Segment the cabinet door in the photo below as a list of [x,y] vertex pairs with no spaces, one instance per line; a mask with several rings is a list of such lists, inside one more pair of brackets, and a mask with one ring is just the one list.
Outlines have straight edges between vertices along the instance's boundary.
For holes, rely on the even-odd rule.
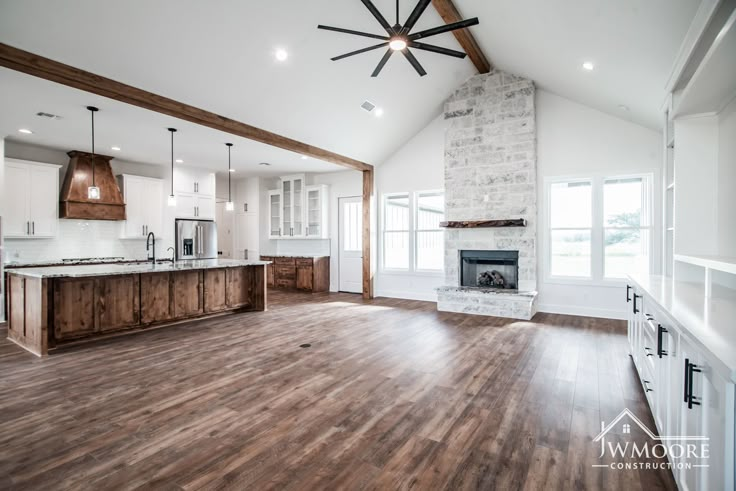
[[158,273],[142,274],[140,280],[141,296],[141,322],[144,324],[167,321],[173,318],[172,305],[171,285],[170,282],[171,278],[170,273]]
[[123,183],[124,187],[126,210],[126,220],[124,226],[124,238],[145,238],[145,224],[144,215],[146,212],[147,204],[145,180],[136,178],[132,176],[123,176]]
[[241,308],[251,305],[251,288],[253,281],[253,276],[255,269],[246,267],[238,268],[227,268],[227,306],[231,308]]
[[281,185],[281,217],[280,236],[285,237],[291,237],[293,229],[293,223],[292,216],[293,210],[292,206],[293,194],[292,189],[293,182],[290,180],[282,180]]
[[313,287],[313,266],[298,266],[296,272],[296,288],[303,290],[312,291]]
[[215,174],[210,172],[202,171],[195,171],[194,175],[196,184],[196,193],[203,196],[208,196],[215,197]]
[[174,178],[174,188],[177,193],[195,193],[196,186],[195,185],[195,177],[192,169],[180,167],[175,167],[173,176]]
[[30,173],[30,177],[32,185],[30,189],[30,207],[31,235],[39,237],[55,237],[57,232],[58,216],[58,180],[59,170],[55,168],[31,166]]
[[210,219],[214,220],[216,216],[216,205],[214,197],[206,197],[198,196],[195,201],[196,207],[196,217],[203,219]]
[[145,184],[145,198],[146,208],[143,213],[148,232],[153,232],[157,239],[164,237],[163,222],[163,182],[156,180],[147,180]]
[[5,199],[7,210],[3,217],[4,234],[5,238],[22,237],[28,236],[30,232],[30,201],[28,193],[31,188],[30,173],[28,166],[23,166],[11,164],[5,164]]
[[707,461],[708,467],[701,468],[699,488],[703,490],[728,489],[734,489],[733,444],[733,426],[727,423],[726,416],[731,406],[730,418],[733,422],[733,393],[734,387],[721,377],[705,359],[701,357],[700,364],[701,373],[695,373],[694,377],[701,378],[701,405],[697,407],[701,415],[701,424],[703,435],[708,437],[709,455]]
[[174,318],[182,318],[196,316],[203,313],[203,277],[201,269],[200,271],[183,271],[172,273],[173,285],[174,307]]
[[95,278],[76,278],[54,279],[54,333],[57,340],[71,339],[85,336],[96,332],[95,293]]
[[[681,410],[679,429],[679,435],[684,437],[689,436],[704,436],[702,408],[696,405],[689,409],[687,402],[689,391],[687,363],[693,363],[699,365],[698,353],[688,341],[680,337],[680,360],[682,364],[678,378],[679,382],[680,396],[679,402]],[[679,482],[681,488],[690,491],[705,489],[699,486],[702,472],[698,466],[709,464],[697,456],[685,454],[681,460],[682,466]],[[703,378],[701,373],[696,373],[692,380],[692,393],[697,396],[701,396],[703,389]],[[688,441],[683,443],[699,444],[697,441]],[[688,465],[692,468],[687,469]]]
[[306,221],[304,217],[305,213],[304,205],[305,201],[305,187],[303,178],[296,178],[292,180],[292,224],[291,237],[304,237],[305,227],[304,222]]
[[96,309],[98,330],[102,332],[113,331],[136,326],[140,323],[140,285],[139,281],[140,275],[120,275],[100,278],[96,280],[97,294],[97,302]]
[[281,204],[282,200],[282,194],[278,191],[269,191],[268,195],[269,203],[269,238],[274,239],[280,238],[282,234],[282,222],[281,218],[282,206]]
[[195,218],[195,212],[196,200],[195,196],[191,195],[177,195],[176,198],[177,199],[176,206],[176,216],[179,218]]
[[204,311],[208,313],[217,312],[227,309],[227,302],[226,271],[230,271],[223,269],[211,269],[204,271]]
[[259,240],[258,228],[259,224],[258,215],[250,214],[240,214],[236,215],[236,250],[233,257],[237,259],[249,259],[253,260],[258,258]]
[[322,217],[322,193],[321,188],[316,186],[306,188],[306,224],[305,235],[309,238],[321,238],[323,233],[322,226],[323,226]]

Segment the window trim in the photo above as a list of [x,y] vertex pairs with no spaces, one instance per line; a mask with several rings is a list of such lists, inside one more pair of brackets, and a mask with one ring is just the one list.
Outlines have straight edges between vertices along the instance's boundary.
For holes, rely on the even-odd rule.
[[[418,230],[416,229],[417,219],[416,215],[418,210],[417,203],[419,195],[430,194],[441,194],[444,200],[445,193],[443,189],[431,189],[423,190],[381,193],[380,198],[380,227],[379,231],[380,235],[380,255],[378,269],[382,274],[399,276],[404,275],[412,275],[430,277],[440,277],[444,276],[444,264],[441,269],[433,270],[417,268],[417,234]],[[408,268],[387,268],[385,265],[385,251],[386,245],[385,236],[386,232],[407,232],[409,236],[409,242],[408,247],[409,251]],[[409,201],[409,230],[386,230],[386,208],[387,200],[393,197],[407,197]],[[431,231],[435,229],[423,229],[420,231]]]
[[[658,173],[654,170],[648,172],[628,173],[621,174],[605,172],[544,177],[543,196],[544,212],[541,236],[542,240],[543,252],[540,256],[544,282],[548,284],[602,286],[617,287],[626,282],[626,278],[605,277],[605,230],[613,228],[604,226],[604,184],[606,180],[634,178],[644,178],[648,187],[649,199],[649,227],[634,228],[638,230],[649,229],[649,274],[656,274],[659,254],[657,239],[659,231],[658,212]],[[583,181],[590,180],[592,187],[591,259],[591,277],[551,275],[551,186],[556,183]],[[588,230],[586,227],[579,230]]]
[[[435,229],[418,229],[418,216],[419,210],[418,203],[420,195],[441,195],[443,200],[443,209],[445,206],[445,195],[444,190],[436,189],[432,190],[413,191],[413,203],[412,240],[411,248],[412,262],[412,271],[416,273],[427,274],[444,274],[444,263],[440,269],[420,269],[418,266],[418,249],[417,240],[419,232],[433,232],[437,231],[441,232],[444,230],[439,226]],[[443,235],[443,257],[444,255],[444,233]],[[443,217],[446,215],[443,212]]]

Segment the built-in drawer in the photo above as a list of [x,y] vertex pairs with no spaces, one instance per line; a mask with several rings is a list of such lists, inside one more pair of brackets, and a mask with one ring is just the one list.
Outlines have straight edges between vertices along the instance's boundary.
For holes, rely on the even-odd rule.
[[275,283],[277,287],[286,288],[292,288],[290,289],[296,288],[296,280],[294,279],[284,279],[280,278],[275,281]]
[[296,281],[296,269],[294,266],[290,266],[276,265],[275,268],[275,272],[276,280],[287,280]]
[[296,261],[296,266],[307,267],[312,267],[313,265],[313,259],[309,258],[296,258],[295,263]]
[[295,258],[289,257],[275,257],[273,262],[277,265],[291,265],[291,266],[295,265]]

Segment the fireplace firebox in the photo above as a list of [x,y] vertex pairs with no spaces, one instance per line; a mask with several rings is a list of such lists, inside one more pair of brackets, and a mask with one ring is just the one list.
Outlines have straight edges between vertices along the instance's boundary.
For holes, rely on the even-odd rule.
[[483,250],[461,250],[460,255],[460,286],[486,289],[509,290],[518,290],[518,267],[519,251]]

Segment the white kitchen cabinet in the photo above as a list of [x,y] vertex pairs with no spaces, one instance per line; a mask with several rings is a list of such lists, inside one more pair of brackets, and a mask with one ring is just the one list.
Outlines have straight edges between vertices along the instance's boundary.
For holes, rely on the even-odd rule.
[[176,196],[177,201],[176,208],[176,218],[201,219],[214,220],[216,215],[215,197],[199,196],[195,194],[181,194]]
[[164,236],[163,223],[163,180],[123,174],[118,177],[118,182],[126,204],[126,220],[123,224],[121,238],[128,239],[146,239],[149,232],[153,232],[158,239]]
[[233,255],[234,259],[245,259],[256,260],[260,257],[259,252],[260,247],[259,238],[259,218],[257,214],[251,213],[244,213],[242,214],[236,214],[236,238],[235,251]]
[[255,177],[253,178],[240,179],[235,183],[235,213],[253,213],[257,214],[259,210],[260,188],[259,179]]
[[282,224],[281,217],[282,206],[281,204],[282,198],[280,190],[273,190],[268,191],[269,221],[269,239],[278,239],[282,238],[281,230]]
[[325,239],[329,238],[329,226],[328,205],[329,201],[328,190],[328,186],[323,185],[306,186],[306,220],[305,237],[312,239]]
[[52,238],[56,236],[58,228],[59,176],[60,166],[10,159],[5,160],[5,187],[7,212],[4,224],[4,233],[6,238]]
[[207,170],[185,167],[175,167],[173,176],[174,180],[174,188],[177,194],[192,194],[204,196],[215,196],[215,174]]
[[305,235],[304,216],[305,194],[305,178],[303,174],[296,174],[298,175],[285,176],[281,178],[280,186],[281,196],[281,238],[303,238]]

